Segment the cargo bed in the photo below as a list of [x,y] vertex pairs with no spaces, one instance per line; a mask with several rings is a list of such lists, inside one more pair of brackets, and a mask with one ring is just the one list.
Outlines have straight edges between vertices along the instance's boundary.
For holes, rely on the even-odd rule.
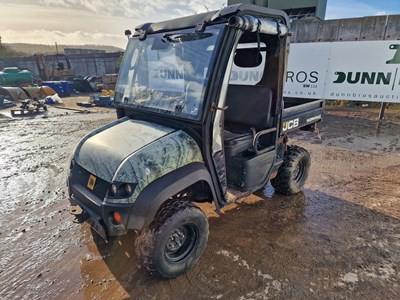
[[282,128],[283,132],[288,132],[293,131],[297,129],[314,129],[316,123],[321,121],[324,108],[324,100],[303,99],[297,98],[284,98],[284,107],[282,114]]

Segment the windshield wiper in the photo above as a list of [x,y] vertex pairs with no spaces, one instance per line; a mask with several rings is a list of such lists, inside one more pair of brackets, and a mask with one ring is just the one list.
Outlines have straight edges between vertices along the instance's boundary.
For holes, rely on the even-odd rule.
[[164,34],[163,37],[164,38],[168,41],[172,43],[180,43],[190,41],[198,40],[207,38],[213,35],[211,34],[213,33],[188,33],[178,34],[172,33],[170,34]]

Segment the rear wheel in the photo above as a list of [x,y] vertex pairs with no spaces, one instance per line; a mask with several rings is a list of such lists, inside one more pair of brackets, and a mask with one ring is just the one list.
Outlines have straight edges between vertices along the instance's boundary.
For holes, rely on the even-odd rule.
[[275,191],[281,194],[291,195],[300,192],[304,185],[308,177],[310,168],[311,160],[310,156],[307,150],[301,147],[294,145],[288,145],[288,147],[283,160],[283,164],[279,168],[277,176],[273,179],[271,181],[272,186],[274,187]]
[[143,266],[148,270],[150,274],[163,279],[168,279],[176,277],[182,274],[195,264],[201,255],[205,247],[208,237],[208,222],[206,217],[202,211],[196,206],[190,202],[182,200],[176,200],[165,205],[161,208],[152,224],[142,232],[137,241],[136,250]]

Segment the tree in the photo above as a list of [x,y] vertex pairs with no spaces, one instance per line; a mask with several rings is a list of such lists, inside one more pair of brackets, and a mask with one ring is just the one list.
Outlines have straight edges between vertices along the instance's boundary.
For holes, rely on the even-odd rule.
[[18,52],[14,50],[10,47],[6,45],[1,42],[1,35],[0,37],[0,58],[9,57],[23,56],[23,53],[19,52]]

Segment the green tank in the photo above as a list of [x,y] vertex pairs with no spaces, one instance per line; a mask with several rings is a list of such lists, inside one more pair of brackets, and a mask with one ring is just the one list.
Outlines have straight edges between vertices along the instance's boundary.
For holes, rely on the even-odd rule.
[[0,86],[18,86],[22,85],[26,83],[32,84],[34,80],[34,76],[33,73],[27,70],[21,70],[16,67],[7,67],[0,71]]

